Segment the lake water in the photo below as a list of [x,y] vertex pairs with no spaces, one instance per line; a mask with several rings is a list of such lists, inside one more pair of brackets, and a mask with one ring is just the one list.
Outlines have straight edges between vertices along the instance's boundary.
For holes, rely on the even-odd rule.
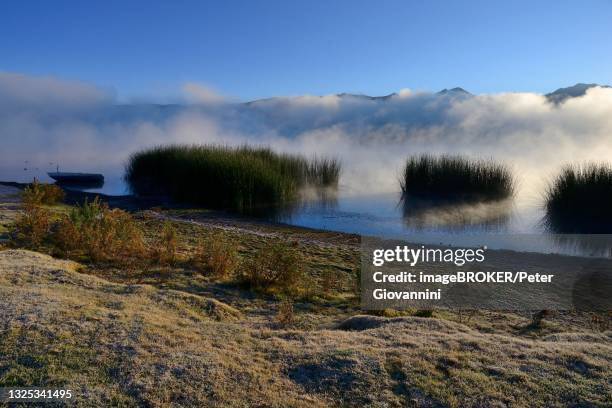
[[[368,194],[355,192],[342,185],[332,199],[328,196],[325,200],[311,199],[274,220],[297,226],[388,238],[396,238],[415,243],[460,246],[484,246],[495,249],[592,256],[611,256],[612,235],[561,235],[548,233],[542,223],[544,213],[540,202],[523,198],[510,201],[468,205],[433,205],[417,202],[404,206],[399,192]],[[30,182],[34,177],[44,182],[53,182],[44,171],[29,169],[22,171],[0,171],[0,181]],[[120,175],[107,175],[103,187],[83,190],[110,195],[124,195],[129,193]]]
[[367,195],[353,195],[340,192],[334,205],[327,202],[323,205],[312,202],[280,220],[293,225],[388,238],[395,238],[415,243],[439,245],[480,247],[544,253],[555,253],[573,255],[610,257],[612,249],[612,235],[602,235],[553,234],[548,233],[542,221],[544,214],[542,207],[536,203],[508,201],[484,204],[427,207],[423,205],[410,206],[405,209],[399,192]]

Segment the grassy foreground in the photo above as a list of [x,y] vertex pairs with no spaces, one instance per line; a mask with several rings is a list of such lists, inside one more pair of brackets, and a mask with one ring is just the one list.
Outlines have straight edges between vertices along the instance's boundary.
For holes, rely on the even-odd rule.
[[267,207],[278,207],[294,201],[300,188],[308,186],[321,187],[333,187],[337,185],[341,167],[337,160],[326,158],[314,158],[310,160],[298,155],[278,154],[267,148],[210,146],[193,146],[174,146],[160,147],[136,153],[130,158],[126,168],[125,179],[134,193],[141,195],[166,194],[179,201],[202,205],[209,208],[226,209],[248,213],[257,212]]
[[[359,240],[355,236],[310,230],[222,216],[205,211],[155,209],[129,214],[143,241],[146,257],[130,258],[122,249],[98,258],[84,246],[55,254],[54,230],[33,251],[7,247],[0,255],[0,386],[68,386],[88,395],[76,401],[81,406],[331,407],[346,406],[433,407],[532,406],[607,406],[611,405],[612,341],[609,315],[558,313],[536,322],[527,314],[496,312],[386,312],[378,316],[362,314],[356,295],[356,273],[359,263]],[[279,271],[259,258],[262,250],[275,255],[297,281],[290,287],[276,285],[270,273]],[[57,223],[79,208],[43,205]],[[264,272],[258,285],[249,285],[243,273],[255,263]],[[212,268],[211,254],[235,259],[224,272]],[[296,276],[291,266],[297,253],[302,269]],[[213,248],[218,241],[223,249],[233,244],[234,255]]]
[[510,197],[514,191],[514,182],[511,172],[506,166],[491,161],[473,160],[458,156],[439,156],[421,155],[408,158],[400,182],[403,194],[416,197],[462,201],[467,200],[498,200]]
[[565,166],[550,185],[545,195],[546,223],[554,232],[571,233],[612,233],[612,179],[612,166],[604,164],[591,164],[579,166]]

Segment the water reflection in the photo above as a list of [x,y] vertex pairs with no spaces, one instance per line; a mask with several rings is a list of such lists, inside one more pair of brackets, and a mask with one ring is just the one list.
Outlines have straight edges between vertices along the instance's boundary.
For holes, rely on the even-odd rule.
[[550,238],[558,247],[562,248],[563,252],[573,254],[578,254],[593,257],[603,257],[607,258],[612,257],[612,235],[608,234],[550,234]]
[[456,232],[469,230],[488,231],[503,231],[507,228],[513,209],[513,204],[511,199],[496,201],[462,202],[458,203],[445,200],[425,199],[406,196],[401,199],[400,204],[402,208],[404,224],[408,227],[419,231],[426,230],[444,230]]
[[335,210],[338,205],[338,191],[337,187],[326,187],[324,188],[310,187],[301,190],[298,195],[297,199],[282,205],[274,206],[268,206],[259,208],[256,215],[262,216],[272,221],[283,222],[289,222],[295,214],[308,211],[327,212]]
[[59,181],[55,182],[55,184],[65,189],[76,191],[86,191],[96,189],[101,189],[104,185],[104,180],[99,180],[95,181],[91,181],[83,182],[85,181],[73,182],[69,182]]
[[311,187],[312,188],[301,189],[298,202],[299,206],[295,209],[302,210],[308,208],[313,208],[324,211],[335,209],[338,205],[338,187],[315,188]]
[[590,213],[578,212],[577,210],[570,213],[556,213],[553,211],[547,211],[542,219],[540,223],[545,229],[554,234],[607,234],[612,233],[612,221],[608,220],[603,217],[593,215],[596,210],[594,206],[594,211]]

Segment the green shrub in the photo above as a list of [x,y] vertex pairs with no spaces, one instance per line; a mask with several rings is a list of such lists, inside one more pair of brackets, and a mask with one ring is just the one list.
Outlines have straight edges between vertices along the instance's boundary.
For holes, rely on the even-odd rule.
[[278,154],[267,148],[257,148],[245,146],[239,148],[206,145],[194,146],[159,147],[132,154],[126,167],[125,179],[132,191],[139,195],[166,195],[180,202],[188,202],[213,208],[230,210],[247,213],[256,213],[283,206],[294,201],[300,188],[306,186],[327,187],[337,185],[341,167],[337,160],[324,158],[308,160],[298,155]]

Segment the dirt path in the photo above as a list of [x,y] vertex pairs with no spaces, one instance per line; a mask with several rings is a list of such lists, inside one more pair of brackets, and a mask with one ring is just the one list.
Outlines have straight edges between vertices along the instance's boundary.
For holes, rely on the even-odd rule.
[[158,219],[185,223],[234,232],[253,235],[266,238],[283,238],[290,234],[292,240],[297,241],[301,243],[323,247],[349,247],[353,248],[359,245],[359,236],[354,234],[348,234],[339,232],[318,230],[284,224],[239,217],[223,216],[216,213],[202,212],[196,212],[183,215],[178,215],[168,214],[160,212],[150,211],[147,214]]

